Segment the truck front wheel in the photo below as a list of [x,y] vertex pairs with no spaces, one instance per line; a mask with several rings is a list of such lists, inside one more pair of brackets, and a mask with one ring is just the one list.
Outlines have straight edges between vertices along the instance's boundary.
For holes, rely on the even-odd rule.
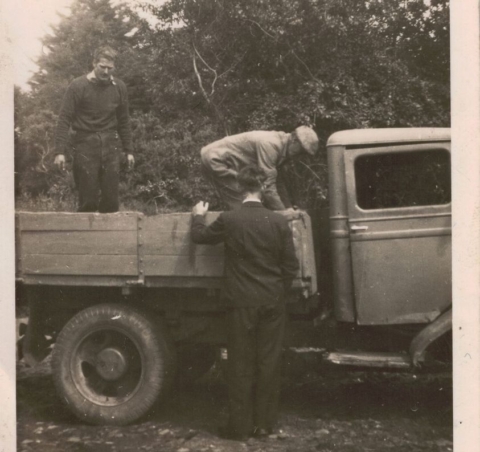
[[162,322],[124,305],[104,304],[88,308],[75,315],[64,327],[58,337],[53,351],[52,366],[54,381],[61,398],[66,402],[75,415],[84,421],[95,424],[123,425],[133,422],[145,414],[172,382],[174,370],[174,349],[168,338],[168,332]]

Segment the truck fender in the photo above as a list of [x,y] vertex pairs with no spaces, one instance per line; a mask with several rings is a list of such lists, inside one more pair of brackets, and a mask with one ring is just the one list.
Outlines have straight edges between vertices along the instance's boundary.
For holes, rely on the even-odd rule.
[[452,309],[450,308],[417,334],[411,342],[409,351],[413,366],[418,367],[425,361],[425,353],[428,346],[434,342],[438,338],[447,332],[452,329]]

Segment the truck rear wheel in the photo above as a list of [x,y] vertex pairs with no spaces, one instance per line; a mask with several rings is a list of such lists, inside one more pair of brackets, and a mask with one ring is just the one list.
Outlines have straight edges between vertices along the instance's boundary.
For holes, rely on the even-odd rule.
[[84,421],[95,424],[125,425],[134,421],[146,414],[158,398],[172,382],[175,368],[174,363],[174,347],[168,339],[168,332],[163,324],[127,306],[112,304],[103,304],[88,308],[78,313],[66,324],[57,338],[52,357],[52,367],[55,385],[61,397],[77,417]]

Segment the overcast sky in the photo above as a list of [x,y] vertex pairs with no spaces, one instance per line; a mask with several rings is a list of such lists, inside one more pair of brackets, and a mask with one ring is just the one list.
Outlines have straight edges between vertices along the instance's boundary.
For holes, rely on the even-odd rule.
[[11,40],[14,69],[14,83],[24,89],[28,88],[27,82],[32,73],[37,67],[34,62],[42,52],[42,48],[40,39],[48,33],[51,25],[59,22],[58,12],[65,14],[69,14],[69,6],[73,0],[5,0],[4,4],[4,8],[7,30]]
[[[70,13],[69,7],[74,0],[1,0],[3,4],[6,28],[11,41],[14,69],[13,80],[15,84],[25,90],[29,90],[28,80],[38,67],[35,63],[42,51],[41,38],[50,32],[52,24],[58,24],[60,19],[59,13],[66,15]],[[147,3],[161,4],[166,0],[122,0],[132,6]],[[145,12],[137,9],[137,14],[146,19],[153,25],[157,23],[156,18]],[[123,2],[121,0],[110,0],[113,5]]]

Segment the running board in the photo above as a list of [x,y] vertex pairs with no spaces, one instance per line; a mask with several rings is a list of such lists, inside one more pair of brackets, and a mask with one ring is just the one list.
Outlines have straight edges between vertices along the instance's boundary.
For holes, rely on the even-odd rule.
[[403,369],[407,369],[412,367],[410,356],[408,354],[392,353],[386,353],[378,352],[374,353],[360,352],[328,352],[323,359],[324,361],[338,365],[361,367],[376,368]]

